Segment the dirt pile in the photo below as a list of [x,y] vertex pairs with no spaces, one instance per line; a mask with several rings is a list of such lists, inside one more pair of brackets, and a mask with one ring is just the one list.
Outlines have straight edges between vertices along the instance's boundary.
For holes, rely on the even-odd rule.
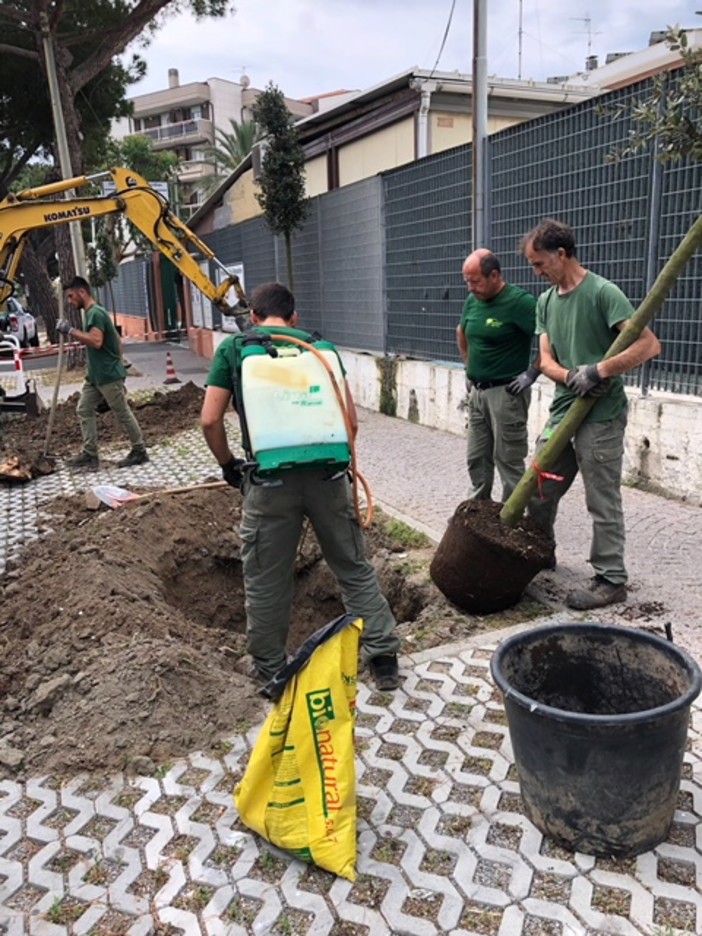
[[[146,399],[130,398],[131,406],[142,430],[148,448],[177,433],[198,427],[204,392],[191,381],[176,390],[168,391],[156,391]],[[4,436],[5,448],[3,459],[17,458],[33,477],[49,473],[52,469],[43,457],[50,411],[45,409],[37,418],[13,417],[6,420]],[[55,408],[48,454],[64,457],[77,454],[80,450],[82,442],[76,411],[79,394],[75,393]],[[110,410],[97,414],[99,443],[101,448],[112,443],[120,443],[128,448],[128,441],[123,430],[118,425]]]
[[[247,728],[263,714],[265,703],[256,696],[252,682],[236,670],[245,654],[245,621],[238,530],[241,501],[239,494],[228,488],[158,496],[113,510],[88,511],[82,495],[52,503],[48,524],[55,531],[26,550],[19,563],[0,577],[0,687],[1,709],[0,776],[20,777],[50,772],[64,777],[81,771],[106,772],[124,768],[149,773],[159,764],[195,749],[211,749],[223,736]],[[426,578],[427,547],[402,551],[379,526],[369,538],[369,549],[410,650],[449,638],[446,628],[456,625],[465,635],[476,623],[449,610]],[[343,611],[336,582],[322,558],[314,536],[308,532],[299,548],[290,650],[294,650],[311,632]]]
[[[109,773],[121,768],[146,773],[189,751],[212,749],[222,738],[253,725],[267,710],[246,673],[244,600],[238,531],[241,505],[240,494],[225,486],[169,495],[157,494],[115,509],[88,510],[84,495],[56,500],[46,507],[48,536],[31,543],[0,579],[0,778],[53,774],[63,779],[78,772]],[[504,615],[494,622],[469,616],[452,607],[431,582],[427,571],[434,551],[428,540],[379,513],[367,539],[368,551],[398,622],[403,652],[411,652],[460,639],[481,628],[512,623]],[[310,633],[343,612],[336,580],[322,559],[315,537],[307,531],[297,552],[294,613],[288,647],[292,653]],[[134,406],[149,445],[197,426],[204,391],[190,384]],[[74,397],[56,409],[54,450],[66,455],[80,446]],[[7,447],[41,450],[46,429],[46,415],[36,420],[12,419],[8,424]],[[99,417],[101,443],[122,438],[108,413]],[[523,620],[530,610],[521,607],[513,620]]]

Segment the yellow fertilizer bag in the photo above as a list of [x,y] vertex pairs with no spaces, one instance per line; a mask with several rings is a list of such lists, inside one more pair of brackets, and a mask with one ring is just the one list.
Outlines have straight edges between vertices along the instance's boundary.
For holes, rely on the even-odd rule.
[[234,794],[235,805],[243,823],[273,844],[309,862],[354,882],[356,857],[356,810],[354,732],[359,642],[363,627],[363,620],[343,614],[310,636],[295,656],[265,688],[276,703],[258,737],[245,773]]

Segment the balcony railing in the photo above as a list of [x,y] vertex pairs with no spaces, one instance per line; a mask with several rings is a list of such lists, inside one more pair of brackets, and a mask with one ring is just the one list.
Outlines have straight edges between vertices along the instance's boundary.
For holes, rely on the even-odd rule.
[[192,139],[212,141],[213,137],[212,121],[199,119],[195,119],[143,130],[138,134],[149,137],[155,144],[164,143],[184,142]]
[[212,163],[196,159],[194,160],[186,160],[180,163],[177,170],[178,178],[182,181],[195,181],[199,179],[213,174],[215,169]]

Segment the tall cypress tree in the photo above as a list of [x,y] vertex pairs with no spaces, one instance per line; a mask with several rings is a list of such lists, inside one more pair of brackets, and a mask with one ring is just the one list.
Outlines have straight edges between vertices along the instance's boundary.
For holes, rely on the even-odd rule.
[[261,175],[258,181],[261,191],[255,195],[273,233],[284,237],[286,252],[288,284],[294,291],[294,279],[292,259],[292,233],[301,227],[309,211],[309,200],[305,194],[305,159],[293,116],[287,108],[283,93],[271,81],[257,100],[252,111],[265,144]]

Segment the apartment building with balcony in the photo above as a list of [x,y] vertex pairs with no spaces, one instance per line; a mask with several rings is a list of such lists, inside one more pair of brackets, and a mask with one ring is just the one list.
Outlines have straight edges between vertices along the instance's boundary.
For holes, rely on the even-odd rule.
[[[213,164],[206,159],[207,148],[215,144],[217,131],[230,132],[232,119],[239,123],[253,119],[252,108],[261,90],[250,87],[250,80],[245,75],[237,82],[219,78],[209,78],[201,82],[180,83],[178,69],[170,68],[168,72],[168,88],[130,98],[133,109],[131,116],[117,121],[113,127],[113,135],[119,139],[138,134],[149,137],[157,150],[168,150],[176,153],[181,161],[177,176],[177,209],[185,221],[202,205],[211,189],[211,177],[215,171]],[[297,117],[305,117],[314,112],[312,103],[285,98],[291,113]]]

